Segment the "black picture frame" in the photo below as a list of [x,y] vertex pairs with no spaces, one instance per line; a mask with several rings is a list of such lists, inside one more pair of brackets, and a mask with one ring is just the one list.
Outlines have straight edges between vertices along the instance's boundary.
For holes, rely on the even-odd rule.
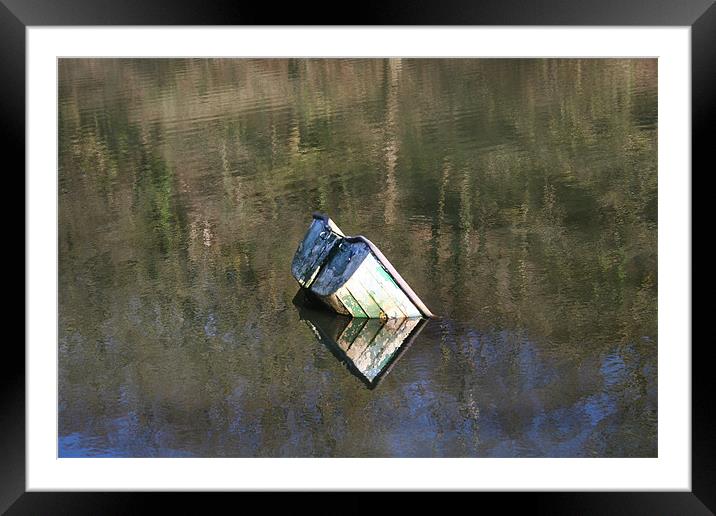
[[[428,3],[403,0],[355,5],[349,19],[333,5],[299,4],[278,7],[267,3],[249,6],[237,1],[202,3],[182,0],[0,0],[0,132],[4,163],[15,162],[14,171],[25,167],[25,69],[26,55],[25,30],[28,26],[127,25],[396,25],[449,25],[690,26],[692,49],[692,178],[697,167],[703,174],[714,170],[706,167],[716,95],[716,7],[713,0],[490,0],[486,1],[450,0]],[[497,498],[502,510],[525,504],[538,512],[554,514],[711,514],[716,510],[714,446],[716,431],[711,412],[713,384],[706,355],[710,342],[693,340],[692,353],[692,492],[664,492],[479,494],[484,497]],[[162,504],[181,504],[182,512],[189,512],[192,506],[185,495],[114,493],[25,493],[25,351],[18,339],[5,342],[2,364],[0,403],[0,512],[11,514],[116,514],[140,511],[147,508],[147,498],[162,497]],[[661,343],[665,345],[688,345],[692,343]],[[349,496],[354,499],[364,495],[355,493]]]

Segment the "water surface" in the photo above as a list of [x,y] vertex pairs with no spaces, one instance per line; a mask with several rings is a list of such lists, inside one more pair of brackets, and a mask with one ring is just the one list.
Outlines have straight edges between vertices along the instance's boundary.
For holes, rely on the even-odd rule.
[[[657,60],[506,60],[390,60],[62,59],[59,68],[59,456],[342,457],[526,457],[657,456]],[[377,244],[439,319],[430,320],[375,389],[368,388],[311,330],[292,301],[298,288],[290,273],[290,260],[316,209],[328,213],[347,234],[363,234]]]

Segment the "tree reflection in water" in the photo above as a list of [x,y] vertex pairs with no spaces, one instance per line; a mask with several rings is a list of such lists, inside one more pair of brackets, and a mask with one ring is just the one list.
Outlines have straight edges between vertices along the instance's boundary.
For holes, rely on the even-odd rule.
[[[60,456],[657,456],[657,63],[656,59],[515,60],[428,59],[424,60],[62,59],[59,63],[59,426]],[[297,287],[289,273],[291,258],[314,209],[330,213],[348,234],[363,234],[376,243],[440,319],[428,323],[377,389],[366,389],[315,337],[291,303]]]

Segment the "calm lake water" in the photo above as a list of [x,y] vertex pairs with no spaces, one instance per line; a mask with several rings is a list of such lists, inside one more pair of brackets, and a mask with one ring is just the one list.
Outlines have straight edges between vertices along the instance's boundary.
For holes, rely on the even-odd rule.
[[[526,457],[657,456],[657,60],[507,60],[232,60],[62,60],[59,64],[59,451],[61,457],[445,456]],[[430,320],[375,388],[369,388],[317,338],[293,301],[298,289],[289,264],[315,209],[328,213],[347,234],[363,234],[377,244],[439,319]]]

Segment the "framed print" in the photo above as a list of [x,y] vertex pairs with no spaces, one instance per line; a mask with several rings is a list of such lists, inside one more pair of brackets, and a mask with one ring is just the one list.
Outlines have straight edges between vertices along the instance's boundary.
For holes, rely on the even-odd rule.
[[249,14],[226,3],[200,9],[188,4],[151,2],[139,9],[80,2],[4,2],[0,9],[6,76],[2,98],[7,155],[16,155],[26,172],[26,347],[7,367],[3,412],[2,508],[21,515],[73,503],[95,513],[133,503],[129,491],[530,491],[563,513],[607,511],[705,513],[712,509],[713,434],[702,345],[691,346],[691,168],[700,166],[713,107],[712,72],[716,10],[709,2],[598,7],[594,3],[450,4],[418,12],[396,3],[370,18],[362,11],[348,27],[320,26],[303,14],[282,25],[292,12]]

